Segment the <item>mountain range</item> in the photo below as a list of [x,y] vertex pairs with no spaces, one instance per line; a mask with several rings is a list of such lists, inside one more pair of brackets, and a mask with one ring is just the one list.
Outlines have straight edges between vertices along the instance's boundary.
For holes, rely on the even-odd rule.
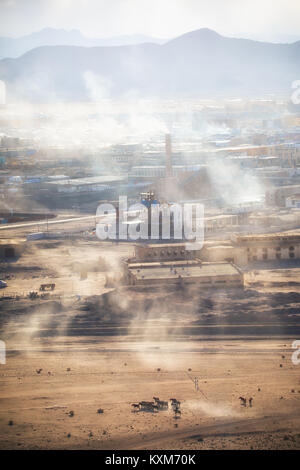
[[85,47],[103,47],[110,46],[133,45],[148,42],[160,44],[167,41],[163,39],[154,38],[149,36],[136,34],[132,35],[126,35],[108,38],[90,38],[85,36],[78,30],[74,29],[69,31],[63,29],[45,28],[41,30],[18,38],[4,37],[0,37],[0,59],[5,58],[15,58],[20,56],[32,49],[43,46],[69,45]]
[[38,47],[27,52],[20,57],[0,60],[0,79],[6,83],[8,100],[23,99],[36,101],[61,100],[97,100],[116,96],[181,97],[253,96],[275,93],[290,94],[292,81],[300,79],[300,41],[290,44],[278,44],[242,39],[224,37],[209,29],[201,29],[184,34],[163,44],[145,43],[140,44],[104,47],[87,47],[70,45],[46,46]]

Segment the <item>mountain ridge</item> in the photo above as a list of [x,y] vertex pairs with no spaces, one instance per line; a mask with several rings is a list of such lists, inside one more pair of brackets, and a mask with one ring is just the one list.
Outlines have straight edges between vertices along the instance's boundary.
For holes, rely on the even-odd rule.
[[45,46],[68,45],[87,47],[109,47],[136,44],[147,42],[151,42],[160,44],[166,41],[166,40],[138,34],[127,35],[105,38],[93,38],[85,36],[77,29],[68,30],[52,28],[43,28],[43,29],[21,37],[13,38],[4,36],[0,37],[0,59],[7,58],[16,58],[35,48]]
[[292,82],[300,78],[300,41],[290,44],[280,44],[225,37],[206,28],[186,33],[163,44],[148,43],[110,47],[58,46],[43,46],[34,49],[15,59],[1,59],[0,64],[0,79],[6,82],[9,99],[50,100],[82,100],[97,99],[134,94],[138,96],[205,97],[220,94],[235,96],[290,92]]

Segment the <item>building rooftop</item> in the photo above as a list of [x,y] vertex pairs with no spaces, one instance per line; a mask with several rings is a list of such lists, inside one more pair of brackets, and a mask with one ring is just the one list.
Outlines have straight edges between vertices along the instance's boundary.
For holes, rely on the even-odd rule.
[[131,269],[132,274],[138,279],[178,279],[179,277],[184,278],[201,278],[231,276],[240,276],[240,271],[233,265],[229,263],[202,263],[202,264],[178,267],[176,267],[176,272],[168,266],[160,266],[149,268],[144,267],[137,269]]
[[47,182],[47,184],[60,185],[72,185],[76,186],[92,184],[105,184],[109,183],[122,181],[126,180],[126,176],[119,176],[106,175],[102,176],[91,177],[81,178],[66,179],[51,181]]
[[136,244],[137,247],[141,247],[146,249],[152,248],[150,249],[162,248],[166,248],[164,249],[171,248],[180,248],[185,249],[186,247],[186,243],[184,242],[180,242],[182,243],[160,243],[144,244],[140,243]]
[[166,267],[170,268],[172,266],[177,267],[198,265],[200,260],[196,259],[191,259],[193,260],[177,260],[157,261],[153,261],[149,262],[145,261],[139,261],[129,260],[128,264],[128,268],[131,269],[145,269],[161,267]]
[[286,233],[278,232],[276,233],[266,234],[244,235],[236,235],[233,237],[235,242],[239,243],[240,242],[245,242],[252,241],[250,242],[269,241],[273,241],[271,240],[277,241],[281,240],[282,241],[287,240],[285,241],[295,240],[295,239],[300,241],[300,232],[292,232]]

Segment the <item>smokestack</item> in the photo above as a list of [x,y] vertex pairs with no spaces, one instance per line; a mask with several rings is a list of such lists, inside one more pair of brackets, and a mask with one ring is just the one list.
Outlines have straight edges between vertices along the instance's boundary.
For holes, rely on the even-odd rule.
[[165,141],[166,161],[166,178],[171,177],[172,177],[173,174],[172,169],[172,153],[171,136],[170,134],[166,134],[165,137]]

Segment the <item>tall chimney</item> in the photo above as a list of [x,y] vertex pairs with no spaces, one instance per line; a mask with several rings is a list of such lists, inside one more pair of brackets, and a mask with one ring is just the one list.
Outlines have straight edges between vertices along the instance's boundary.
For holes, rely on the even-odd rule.
[[172,177],[173,174],[172,169],[172,153],[171,136],[170,134],[166,134],[165,137],[165,141],[166,161],[166,177]]

